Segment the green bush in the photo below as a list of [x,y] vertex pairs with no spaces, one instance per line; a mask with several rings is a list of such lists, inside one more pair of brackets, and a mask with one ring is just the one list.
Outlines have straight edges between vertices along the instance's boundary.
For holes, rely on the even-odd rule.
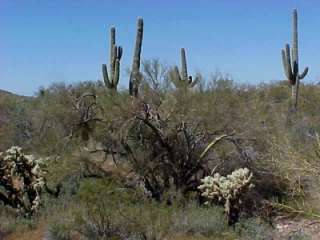
[[[167,78],[167,68],[156,61],[146,62],[145,71],[152,73],[154,68],[162,72],[156,77],[146,72],[139,98],[131,98],[126,90],[121,90],[116,94],[109,93],[101,83],[86,82],[73,85],[55,84],[41,91],[32,98],[21,101],[14,98],[0,97],[0,122],[6,124],[0,124],[0,149],[4,150],[9,144],[22,143],[28,151],[52,156],[48,168],[47,183],[53,189],[61,183],[61,191],[57,199],[47,196],[38,216],[32,219],[48,216],[51,232],[65,240],[76,234],[89,238],[110,237],[121,238],[125,236],[139,239],[147,236],[155,239],[180,237],[203,238],[214,238],[220,231],[234,237],[236,233],[225,227],[225,219],[218,221],[221,211],[218,207],[204,208],[197,206],[187,207],[190,201],[203,202],[196,189],[202,177],[218,172],[224,176],[237,169],[247,167],[254,173],[253,183],[255,187],[244,200],[244,212],[237,227],[242,236],[258,237],[258,232],[267,236],[268,227],[251,219],[247,222],[242,218],[259,215],[269,216],[276,212],[268,208],[274,200],[279,203],[296,205],[300,212],[312,210],[316,213],[320,211],[316,204],[319,200],[319,158],[317,154],[316,133],[320,132],[319,97],[320,87],[316,85],[301,84],[299,113],[293,114],[289,111],[288,102],[290,90],[284,82],[254,86],[238,85],[230,77],[217,74],[197,88],[189,89],[175,89]],[[90,138],[93,142],[92,146],[81,137],[81,116],[72,104],[86,91],[96,94],[97,111],[94,116],[99,119],[90,126]],[[210,141],[224,133],[232,135],[231,141],[226,142],[211,150],[199,166],[198,157]],[[139,184],[158,195],[156,204],[138,189]],[[4,229],[9,229],[16,216],[11,216],[6,226],[2,223]],[[167,146],[172,149],[173,155],[169,159]],[[100,152],[101,156],[90,153],[90,150]],[[159,130],[150,129],[150,123]],[[169,145],[164,147],[162,140]]]

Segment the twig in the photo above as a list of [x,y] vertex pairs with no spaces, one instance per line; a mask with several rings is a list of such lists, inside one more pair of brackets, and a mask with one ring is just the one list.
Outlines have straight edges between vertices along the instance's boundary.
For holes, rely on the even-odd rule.
[[199,161],[204,158],[207,153],[208,153],[210,149],[223,139],[227,137],[229,137],[229,135],[225,134],[222,135],[217,137],[205,148],[205,149],[201,154],[199,160]]
[[303,210],[294,208],[294,207],[289,206],[284,204],[278,203],[273,202],[272,204],[272,202],[270,203],[272,207],[279,208],[280,210],[284,210],[290,213],[303,215],[313,217],[320,219],[320,215],[312,212],[307,212]]

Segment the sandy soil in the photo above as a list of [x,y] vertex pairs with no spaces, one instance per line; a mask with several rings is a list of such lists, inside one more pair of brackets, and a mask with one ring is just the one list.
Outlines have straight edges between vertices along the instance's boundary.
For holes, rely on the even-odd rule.
[[274,240],[290,239],[294,239],[293,236],[305,236],[307,240],[308,239],[313,240],[320,240],[320,220],[300,219],[282,219],[280,218],[275,220],[275,226],[276,228],[274,232]]

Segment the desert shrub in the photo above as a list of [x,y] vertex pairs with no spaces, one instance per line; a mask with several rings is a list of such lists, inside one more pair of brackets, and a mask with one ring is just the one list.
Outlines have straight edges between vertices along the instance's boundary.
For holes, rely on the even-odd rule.
[[73,134],[77,136],[81,136],[82,126],[86,124],[83,122],[89,119],[84,115],[89,112],[83,111],[87,102],[83,94],[96,94],[102,87],[99,83],[91,82],[81,82],[73,85],[67,85],[64,83],[55,83],[47,88],[42,88],[37,92],[35,97],[26,104],[24,104],[24,110],[26,113],[25,121],[30,122],[30,132],[31,138],[28,145],[28,149],[36,150],[39,153],[47,155],[55,155],[61,152],[70,145],[68,137]]
[[53,239],[60,240],[67,240],[71,239],[73,233],[74,223],[74,218],[73,213],[75,208],[80,207],[80,206],[73,201],[73,199],[62,197],[58,203],[54,205],[54,208],[50,207],[46,209],[50,209],[48,213],[51,214],[44,217],[48,223],[47,230],[48,228],[48,236]]
[[[145,218],[142,212],[148,212],[148,204],[142,200],[143,195],[132,190],[122,188],[111,180],[103,179],[87,179],[82,181],[78,193],[68,206],[67,210],[64,215],[56,217],[50,224],[50,234],[60,239],[67,239],[72,235],[78,235],[85,239],[126,239],[129,237],[137,237],[137,239],[142,239],[143,230]],[[147,221],[151,221],[150,217]]]
[[74,236],[81,237],[81,239],[163,239],[176,239],[177,236],[188,236],[196,238],[202,236],[205,238],[224,236],[224,234],[233,235],[223,218],[223,209],[216,207],[209,208],[205,207],[200,207],[194,203],[189,204],[183,207],[179,205],[168,206],[164,204],[151,201],[142,197],[140,192],[136,192],[132,190],[120,188],[118,184],[106,179],[87,179],[82,182],[78,193],[72,201],[65,201],[60,205],[61,209],[56,209],[56,216],[50,220],[49,229],[50,235],[58,239],[70,239]]
[[[48,184],[54,188],[60,182],[63,187],[58,200],[75,201],[77,206],[71,206],[72,211],[68,212],[64,206],[56,212],[66,212],[65,219],[56,220],[55,232],[65,238],[78,231],[95,232],[98,225],[111,225],[116,237],[133,234],[153,236],[157,238],[169,237],[174,226],[180,225],[174,221],[181,221],[182,234],[199,231],[205,235],[217,231],[208,225],[199,226],[206,221],[214,223],[217,215],[213,212],[210,219],[210,209],[204,208],[186,210],[181,207],[189,204],[185,198],[180,206],[166,207],[135,198],[128,189],[120,191],[124,187],[135,187],[142,182],[148,193],[152,193],[154,198],[172,204],[181,196],[195,198],[200,179],[210,174],[214,170],[224,176],[236,169],[248,167],[255,177],[251,180],[256,187],[243,198],[243,207],[247,207],[245,216],[260,215],[264,209],[261,205],[265,200],[298,205],[299,211],[308,208],[316,209],[319,197],[319,158],[315,152],[316,132],[320,131],[319,118],[319,86],[302,84],[299,112],[293,115],[288,112],[288,99],[291,91],[285,83],[274,83],[256,86],[237,85],[230,77],[217,74],[199,89],[176,89],[171,86],[167,74],[168,68],[157,61],[146,61],[145,66],[144,79],[139,98],[131,98],[125,89],[115,94],[108,93],[100,83],[82,83],[68,86],[64,84],[55,84],[46,89],[42,89],[36,96],[17,107],[21,101],[0,101],[0,134],[0,148],[26,140],[28,150],[36,149],[39,153],[52,155],[54,160],[48,166],[50,172],[47,176]],[[74,104],[87,92],[93,93],[97,97],[88,99],[78,104],[86,108],[93,102],[97,111],[93,114],[74,108]],[[204,158],[199,157],[208,144],[218,136],[235,132],[216,148],[212,148]],[[81,138],[83,123],[92,118],[98,118],[102,121],[89,122],[88,129],[94,144],[89,149],[89,144]],[[196,215],[198,211],[203,217],[193,220],[189,217],[185,227],[180,214],[184,210]],[[96,209],[93,208],[105,198],[110,200]],[[114,165],[105,171],[107,161],[115,161]],[[4,112],[12,117],[17,120],[12,121],[3,115]],[[101,184],[107,179],[112,179],[112,184]],[[115,223],[107,223],[110,217],[117,219]],[[106,193],[100,196],[91,189]],[[128,232],[124,231],[121,225],[126,226]],[[44,207],[41,211],[52,211]],[[137,199],[129,202],[127,198]],[[126,175],[133,176],[133,180]],[[224,226],[215,224],[219,228]]]
[[70,240],[72,236],[72,234],[70,230],[64,221],[62,224],[56,222],[50,226],[49,233],[48,232],[49,239],[62,240]]
[[169,69],[167,65],[159,60],[159,59],[155,58],[155,59],[146,60],[142,61],[142,73],[143,75],[142,90],[144,86],[145,87],[152,89],[152,92],[157,94],[161,92],[161,90],[165,90],[169,88],[169,84],[170,84],[168,77],[168,71]]
[[11,206],[21,212],[28,214],[35,212],[39,207],[41,200],[40,195],[45,185],[45,178],[44,176],[45,172],[43,166],[43,159],[37,159],[32,155],[25,155],[20,147],[15,146],[0,154],[0,185],[1,189],[0,194],[0,198],[3,204]]
[[6,239],[5,237],[10,234],[16,232],[23,232],[31,230],[35,228],[38,223],[37,219],[31,218],[26,218],[25,216],[17,215],[16,211],[12,208],[7,206],[0,205],[0,239]]
[[228,231],[228,227],[224,217],[223,209],[219,207],[215,206],[209,207],[200,207],[193,203],[189,203],[187,206],[186,211],[182,211],[182,209],[177,209],[173,214],[173,222],[172,231],[176,231],[178,233],[186,235],[199,234],[206,236],[218,236],[222,233]]
[[[200,156],[211,139],[215,139],[215,135],[211,134],[201,127],[201,124],[196,122],[187,122],[166,116],[166,113],[149,104],[143,104],[134,114],[130,121],[126,126],[122,139],[122,143],[127,153],[129,161],[133,169],[142,179],[147,190],[151,193],[152,197],[159,201],[163,200],[163,194],[173,188],[177,192],[179,192],[184,195],[191,191],[196,191],[199,180],[202,176],[210,170],[207,165],[208,161],[207,155]],[[227,135],[217,138],[216,142],[223,140]]]
[[303,231],[300,231],[290,234],[289,239],[292,240],[312,240],[312,236],[309,235],[302,232]]
[[259,218],[250,218],[246,219],[240,219],[240,221],[239,222],[235,224],[234,230],[237,235],[240,236],[240,239],[264,240],[269,239],[273,239],[273,227]]
[[27,108],[30,104],[32,102],[32,98],[24,97],[8,93],[4,93],[0,90],[0,151],[3,151],[13,145],[17,145],[25,147],[29,144],[32,138],[31,129],[31,123],[28,117],[28,112]]
[[77,232],[89,239],[108,239],[112,238],[117,239],[122,239],[136,233],[133,231],[136,223],[130,219],[135,217],[135,213],[134,215],[130,213],[130,208],[136,204],[143,204],[143,195],[133,190],[123,188],[112,180],[104,179],[96,180],[84,180],[81,184],[77,197],[85,207],[83,211],[79,211],[75,213],[76,218],[75,219]]

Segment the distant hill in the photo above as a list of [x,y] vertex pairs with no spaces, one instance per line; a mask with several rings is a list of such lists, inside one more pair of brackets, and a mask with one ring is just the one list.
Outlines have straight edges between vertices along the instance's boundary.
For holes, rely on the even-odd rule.
[[9,118],[8,113],[13,111],[12,106],[16,104],[10,104],[11,103],[16,103],[27,101],[32,99],[32,97],[18,95],[4,90],[0,89],[0,124],[3,123],[4,120]]
[[0,89],[0,95],[15,95],[13,93]]
[[5,90],[0,89],[0,97],[12,97],[24,99],[31,99],[32,97],[25,96],[16,94],[13,93]]
[[3,108],[6,106],[6,102],[18,101],[22,101],[31,99],[31,97],[24,96],[15,94],[11,92],[4,90],[0,89],[0,112],[4,110]]

